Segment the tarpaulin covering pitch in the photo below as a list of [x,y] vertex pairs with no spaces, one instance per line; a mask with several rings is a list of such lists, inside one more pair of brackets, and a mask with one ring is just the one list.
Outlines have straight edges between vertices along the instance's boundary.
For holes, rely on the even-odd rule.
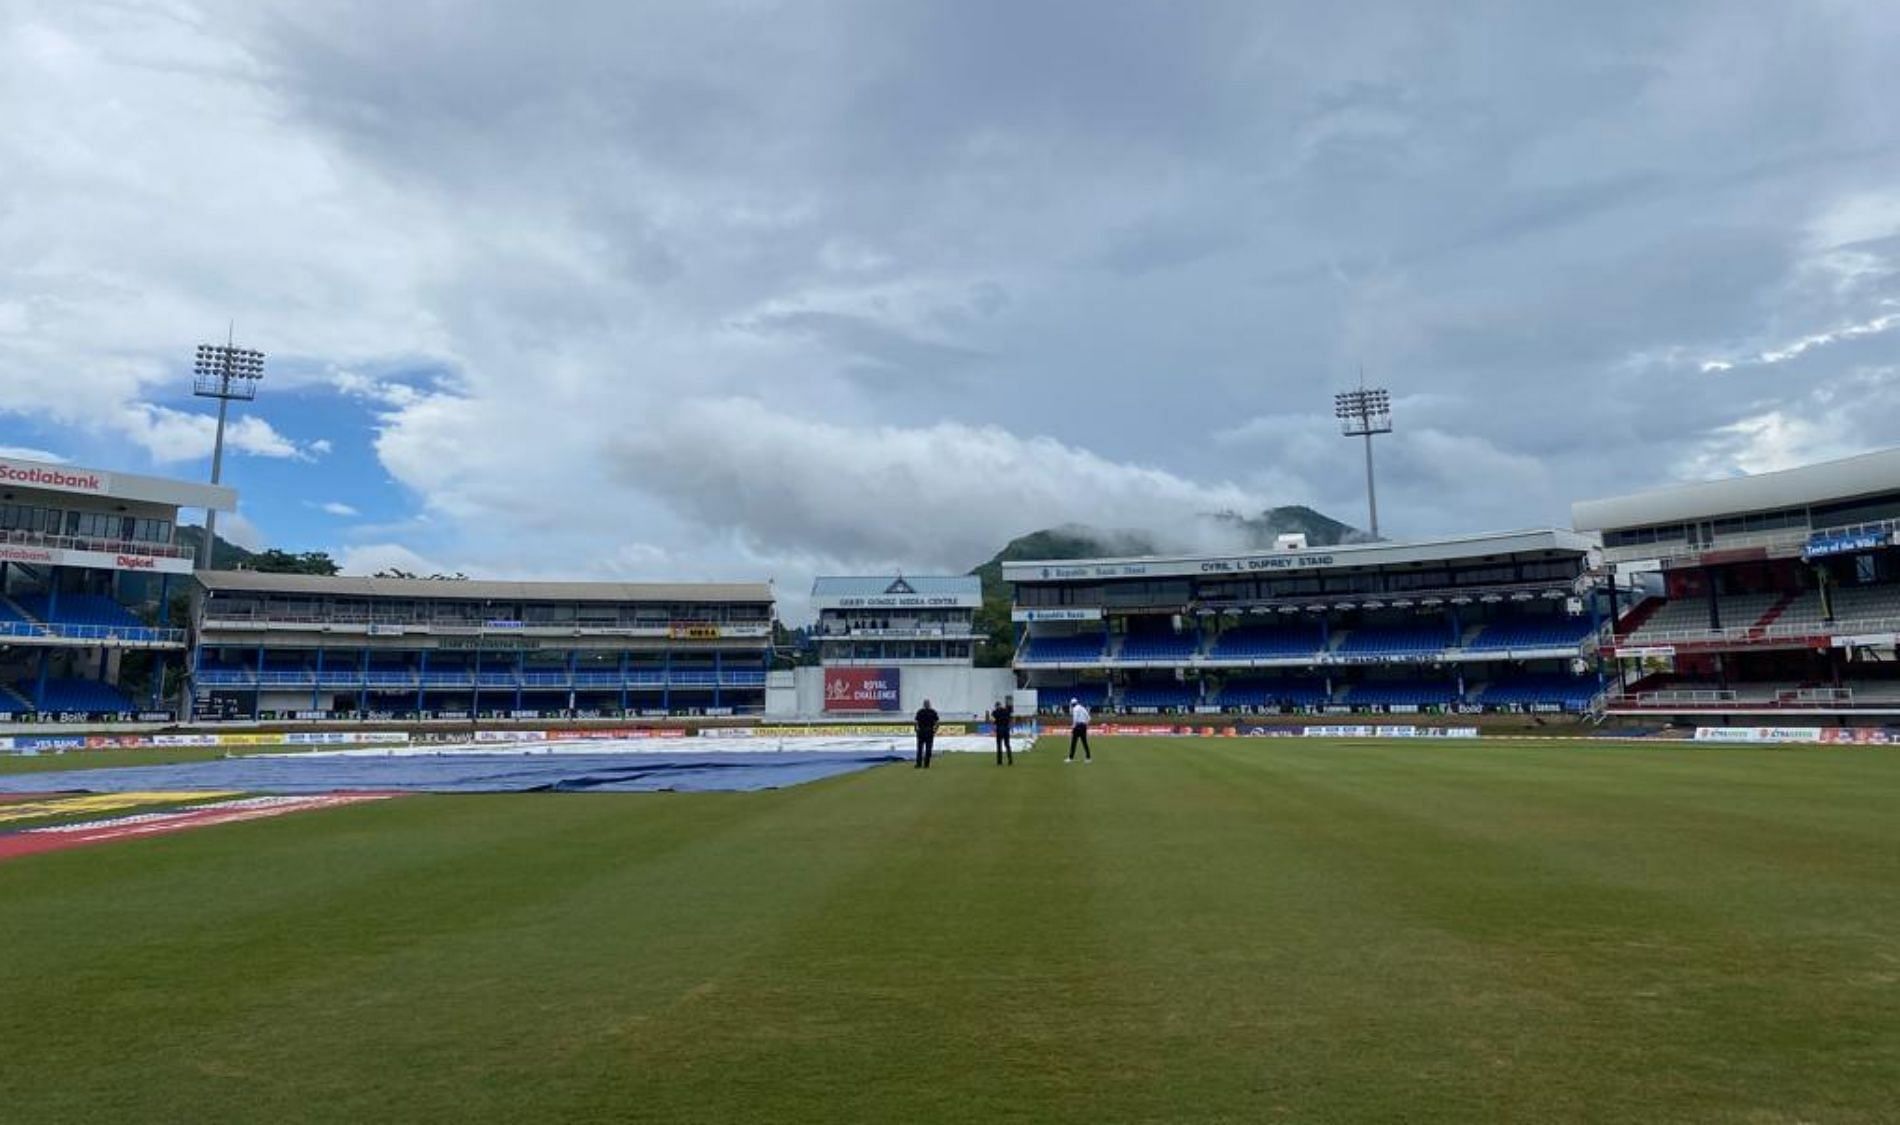
[[237,757],[183,764],[63,771],[0,777],[0,786],[12,793],[214,790],[286,794],[325,793],[339,791],[402,791],[452,793],[558,791],[629,792],[660,791],[752,791],[793,786],[904,759],[881,748],[857,752],[585,753],[456,753],[367,756],[316,754]]

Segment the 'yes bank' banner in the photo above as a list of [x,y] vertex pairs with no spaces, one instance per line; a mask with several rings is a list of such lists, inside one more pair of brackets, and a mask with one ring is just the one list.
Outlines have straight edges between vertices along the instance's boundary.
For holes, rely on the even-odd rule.
[[899,710],[900,670],[893,667],[829,667],[824,673],[825,710],[829,712],[895,712]]

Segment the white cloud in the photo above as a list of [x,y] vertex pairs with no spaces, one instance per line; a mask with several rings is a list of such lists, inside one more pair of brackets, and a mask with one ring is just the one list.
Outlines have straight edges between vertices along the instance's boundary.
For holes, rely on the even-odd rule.
[[623,483],[640,485],[689,518],[713,528],[736,528],[767,550],[822,550],[855,559],[915,559],[917,563],[961,570],[983,560],[1007,539],[1021,532],[1064,522],[1167,530],[1192,524],[1196,515],[1226,510],[1253,511],[1258,499],[1236,484],[1203,485],[1164,470],[1122,463],[1043,437],[1021,437],[1002,428],[942,423],[925,427],[851,427],[796,417],[753,399],[694,399],[676,405],[669,424],[624,432],[611,447]]
[[385,570],[396,569],[423,576],[440,573],[457,573],[460,568],[448,566],[426,557],[400,544],[384,542],[349,546],[337,553],[336,558],[342,573],[356,575],[371,575]]
[[[1096,50],[1075,54],[1072,24],[1031,5],[754,5],[737,25],[703,3],[597,4],[553,24],[511,5],[469,0],[451,21],[434,6],[217,0],[98,5],[12,0],[0,43],[0,397],[28,445],[49,429],[167,463],[208,453],[210,417],[181,408],[189,349],[236,316],[240,340],[271,353],[270,386],[348,399],[372,415],[377,456],[416,518],[338,533],[489,574],[777,578],[792,591],[816,568],[969,565],[1021,530],[1080,519],[1111,526],[1181,522],[1197,509],[1304,501],[1358,523],[1363,502],[1359,451],[1315,411],[1360,361],[1412,399],[1379,456],[1387,531],[1416,534],[1562,519],[1570,495],[1614,493],[1704,456],[1733,465],[1893,439],[1900,396],[1877,393],[1893,324],[1900,137],[1891,4],[1844,8],[1790,31],[1789,15],[1532,2],[1466,27],[1395,1],[1351,12],[1215,0],[1190,17],[1132,10],[1092,28]],[[354,455],[275,430],[273,401],[236,412],[231,451],[287,460]],[[1848,416],[1806,388],[1840,391],[1865,378]]]
[[1674,467],[1674,475],[1681,480],[1704,480],[1775,471],[1864,451],[1845,429],[1832,421],[1816,421],[1776,409],[1719,428],[1696,444]]
[[57,453],[37,448],[0,445],[0,458],[35,461],[58,464],[67,463],[68,458]]
[[[213,453],[217,424],[214,415],[187,412],[147,403],[129,403],[116,412],[97,420],[96,424],[113,429],[145,450],[157,462],[173,462],[205,459]],[[312,445],[302,445],[276,430],[268,421],[254,414],[227,419],[225,452],[280,459],[314,460]]]
[[246,550],[259,551],[266,549],[266,537],[259,527],[241,512],[219,513],[216,534],[222,539]]
[[346,503],[332,500],[316,505],[318,509],[329,515],[345,518],[351,518],[359,515],[358,509]]

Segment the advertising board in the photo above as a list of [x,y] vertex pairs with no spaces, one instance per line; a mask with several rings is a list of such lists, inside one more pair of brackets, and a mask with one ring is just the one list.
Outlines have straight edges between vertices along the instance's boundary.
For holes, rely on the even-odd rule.
[[900,704],[900,669],[893,667],[831,667],[824,669],[824,709],[828,712],[898,712]]

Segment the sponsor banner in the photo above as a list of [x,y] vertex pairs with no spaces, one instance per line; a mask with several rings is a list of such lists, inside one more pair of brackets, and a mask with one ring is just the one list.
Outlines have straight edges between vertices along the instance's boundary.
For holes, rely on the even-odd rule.
[[12,749],[29,754],[44,751],[59,752],[84,749],[86,744],[85,736],[69,735],[56,736],[17,736],[9,739]]
[[1900,642],[1900,635],[1890,633],[1870,633],[1830,637],[1830,646],[1837,648],[1878,647],[1893,647]]
[[[898,735],[909,736],[912,730],[911,724],[905,721],[879,724],[827,724],[799,725],[793,724],[765,725],[753,728],[755,737],[797,737],[802,736],[825,737],[876,736]],[[967,723],[942,723],[938,728],[938,734],[948,736],[969,734],[972,728]]]
[[1094,607],[1071,607],[1067,608],[1032,609],[1012,609],[1011,621],[1028,623],[1045,622],[1080,621],[1093,621],[1102,619],[1102,609]]
[[757,728],[753,727],[709,727],[700,729],[697,733],[699,737],[720,738],[744,738],[753,736]]
[[900,690],[900,670],[894,667],[829,667],[824,669],[824,709],[828,712],[895,712],[899,710]]
[[1639,659],[1644,658],[1664,658],[1676,656],[1675,646],[1665,645],[1650,645],[1648,646],[1614,646],[1611,650],[1616,657]]
[[1852,534],[1817,534],[1811,537],[1804,549],[1802,556],[1803,560],[1878,549],[1889,545],[1894,541],[1891,533],[1884,531],[1874,531]]
[[687,737],[689,733],[684,727],[643,727],[637,728],[580,729],[543,731],[549,741],[616,741],[646,739],[670,739]]
[[291,732],[281,736],[284,745],[350,745],[366,743],[383,744],[407,744],[411,736],[406,732]]
[[1398,654],[1321,652],[1314,655],[1313,663],[1317,665],[1390,665],[1434,664],[1443,663],[1444,652]]
[[385,623],[370,623],[366,632],[371,636],[401,636],[405,634],[405,626],[401,624]]
[[1270,725],[1251,723],[1236,724],[1235,729],[1240,737],[1303,737],[1307,728],[1299,726],[1283,725]]
[[212,803],[184,810],[138,814],[116,818],[26,829],[0,837],[0,859],[9,858],[131,838],[168,834],[180,831],[278,816],[290,813],[389,799],[397,794],[374,793],[256,797]]
[[1700,742],[1744,743],[1749,744],[1817,743],[1823,740],[1823,727],[1716,727],[1705,726],[1696,728],[1694,740]]
[[209,747],[218,745],[220,736],[215,734],[159,734],[151,737],[152,745],[160,747]]
[[668,636],[673,639],[706,640],[714,640],[720,637],[720,628],[717,624],[677,622],[668,627]]
[[1350,726],[1315,726],[1305,728],[1304,735],[1308,737],[1359,738],[1477,738],[1481,734],[1476,727],[1425,727],[1409,725],[1354,725]]
[[19,801],[0,805],[0,824],[29,820],[68,816],[106,813],[145,806],[238,797],[238,793],[231,791],[148,791],[140,792],[105,793]]
[[1827,728],[1823,730],[1821,742],[1825,744],[1866,745],[1889,745],[1895,742],[1894,731],[1888,728],[1877,728],[1855,727],[1853,728]]
[[111,478],[109,474],[92,470],[74,469],[0,457],[0,483],[18,487],[47,489],[96,495],[109,495],[111,491]]
[[81,568],[188,574],[193,571],[193,560],[188,558],[162,557],[105,551],[80,550],[18,544],[0,544],[0,561]]
[[110,749],[124,749],[145,748],[153,745],[149,737],[140,735],[121,736],[103,735],[87,735],[85,739],[85,749],[91,750]]
[[[1032,722],[1014,722],[1010,728],[1011,738],[1030,738],[1039,737],[1045,732],[1039,724]],[[995,732],[995,723],[985,721],[973,725],[970,729],[970,733],[993,736]]]
[[473,741],[483,743],[514,743],[545,742],[548,737],[548,732],[544,730],[478,730],[473,733]]

